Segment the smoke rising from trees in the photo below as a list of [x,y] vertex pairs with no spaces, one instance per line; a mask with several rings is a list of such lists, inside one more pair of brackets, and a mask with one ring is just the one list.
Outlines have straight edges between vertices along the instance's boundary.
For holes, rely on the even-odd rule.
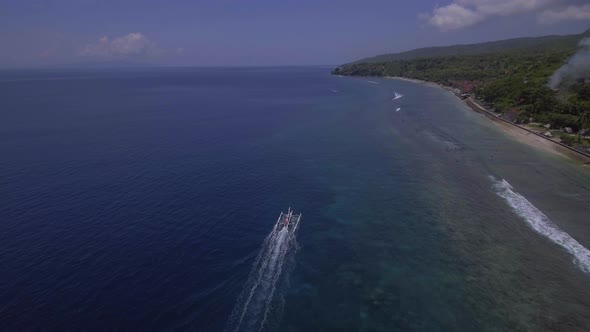
[[570,84],[581,78],[590,78],[590,36],[581,40],[579,44],[580,49],[561,67],[551,76],[548,84],[552,89],[556,89],[563,84]]

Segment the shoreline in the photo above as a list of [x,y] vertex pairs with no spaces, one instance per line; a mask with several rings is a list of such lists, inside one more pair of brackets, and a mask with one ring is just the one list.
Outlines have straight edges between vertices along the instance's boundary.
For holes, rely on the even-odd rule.
[[463,99],[458,96],[451,90],[452,88],[438,83],[416,79],[401,77],[384,77],[387,79],[393,79],[420,84],[443,89],[450,92],[472,110],[483,115],[494,123],[497,127],[517,141],[530,146],[538,150],[582,163],[585,166],[590,166],[590,154],[586,154],[562,143],[545,137],[538,133],[499,117],[494,113],[488,110],[470,97]]

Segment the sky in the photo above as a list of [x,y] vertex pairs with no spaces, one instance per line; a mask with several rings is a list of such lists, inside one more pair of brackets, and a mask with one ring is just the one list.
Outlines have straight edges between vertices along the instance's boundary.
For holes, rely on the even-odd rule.
[[179,66],[335,65],[378,54],[397,52],[423,47],[471,43],[527,36],[580,33],[590,28],[590,0],[356,0],[258,0],[240,1],[218,0],[0,0],[0,68],[11,68],[100,63],[140,63]]

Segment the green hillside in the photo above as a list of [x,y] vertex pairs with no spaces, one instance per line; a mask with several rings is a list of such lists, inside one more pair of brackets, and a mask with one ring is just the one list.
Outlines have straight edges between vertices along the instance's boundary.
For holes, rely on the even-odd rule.
[[356,76],[396,76],[431,81],[458,89],[465,93],[473,94],[498,112],[509,113],[512,121],[526,123],[532,118],[535,122],[550,123],[553,128],[568,127],[578,130],[590,127],[590,82],[581,78],[564,80],[557,91],[549,88],[547,84],[551,75],[565,63],[578,49],[579,42],[586,37],[590,37],[590,29],[582,34],[563,36],[551,36],[531,38],[522,38],[468,45],[426,48],[396,54],[384,55],[355,62],[341,66],[333,70],[333,74]]
[[362,63],[366,62],[373,63],[401,60],[407,60],[419,58],[461,56],[480,55],[503,52],[516,52],[520,51],[537,52],[546,52],[570,49],[575,49],[581,37],[586,36],[590,36],[590,29],[581,35],[576,35],[532,37],[518,38],[474,44],[433,47],[420,48],[400,53],[385,54],[359,60],[352,63]]

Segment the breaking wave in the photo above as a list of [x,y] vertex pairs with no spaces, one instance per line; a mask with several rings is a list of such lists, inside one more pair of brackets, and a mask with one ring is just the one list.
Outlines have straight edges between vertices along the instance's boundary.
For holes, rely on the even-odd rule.
[[549,239],[562,247],[572,255],[574,256],[574,262],[583,272],[590,273],[590,251],[565,232],[560,229],[542,212],[529,202],[525,197],[514,191],[512,186],[505,180],[498,180],[491,176],[497,194],[505,200],[520,217],[524,219],[533,230]]
[[248,279],[240,295],[227,324],[226,331],[262,331],[270,328],[271,323],[277,323],[282,313],[283,301],[281,294],[276,290],[280,286],[282,273],[289,263],[297,248],[297,244],[295,235],[296,229],[290,230],[286,227],[279,230],[275,227],[265,240],[261,249],[254,263]]

